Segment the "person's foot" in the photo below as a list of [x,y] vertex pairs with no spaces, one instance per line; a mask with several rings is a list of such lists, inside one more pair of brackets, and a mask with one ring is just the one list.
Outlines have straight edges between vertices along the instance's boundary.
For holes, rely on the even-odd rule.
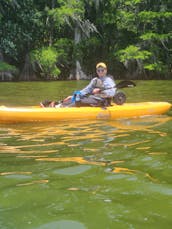
[[39,107],[43,107],[41,108],[45,107],[41,101],[39,105],[41,106]]
[[55,105],[55,108],[63,107],[62,103],[58,103],[60,104]]
[[51,101],[47,100],[46,100],[40,103],[41,108],[42,107],[49,107],[49,106],[51,103]]

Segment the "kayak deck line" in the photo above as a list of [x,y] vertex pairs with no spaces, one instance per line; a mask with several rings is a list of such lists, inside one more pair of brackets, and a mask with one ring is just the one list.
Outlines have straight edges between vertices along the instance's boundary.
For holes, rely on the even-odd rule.
[[12,107],[0,106],[0,123],[22,122],[47,121],[71,120],[80,120],[84,119],[88,120],[101,119],[116,119],[136,117],[144,116],[149,115],[158,115],[166,113],[171,108],[171,104],[167,102],[141,102],[139,103],[126,103],[122,105],[118,105],[114,104],[111,106],[105,108],[97,107],[63,107],[59,108],[45,107],[34,106]]

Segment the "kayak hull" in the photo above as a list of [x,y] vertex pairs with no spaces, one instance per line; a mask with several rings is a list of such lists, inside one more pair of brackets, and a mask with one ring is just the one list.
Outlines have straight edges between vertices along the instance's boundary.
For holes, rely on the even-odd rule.
[[34,106],[22,107],[12,107],[0,106],[0,123],[26,122],[42,121],[43,122],[49,121],[72,120],[79,120],[86,119],[84,120],[105,119],[116,119],[136,117],[148,115],[158,115],[166,113],[171,107],[171,104],[167,102],[142,102],[140,103],[128,103],[121,105],[114,105],[106,108],[96,107],[74,107],[66,108],[43,108]]

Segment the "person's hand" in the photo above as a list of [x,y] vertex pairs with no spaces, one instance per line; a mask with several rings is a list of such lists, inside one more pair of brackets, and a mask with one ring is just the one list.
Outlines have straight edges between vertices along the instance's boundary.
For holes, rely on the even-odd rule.
[[65,102],[72,98],[72,96],[69,96],[67,97],[62,101]]
[[95,94],[99,94],[101,90],[98,88],[94,88],[96,89],[93,89],[92,93]]

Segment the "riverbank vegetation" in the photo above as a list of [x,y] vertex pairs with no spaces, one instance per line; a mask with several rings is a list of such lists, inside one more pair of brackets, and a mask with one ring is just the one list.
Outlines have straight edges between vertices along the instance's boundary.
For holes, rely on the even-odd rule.
[[95,71],[95,64],[100,61],[105,61],[108,65],[110,71],[116,79],[172,79],[172,9],[171,0],[158,1],[142,0],[48,0],[1,0],[0,5],[0,80],[4,80],[7,76],[11,79],[20,80],[36,80],[40,79],[44,80],[59,79],[83,79],[91,77]]

